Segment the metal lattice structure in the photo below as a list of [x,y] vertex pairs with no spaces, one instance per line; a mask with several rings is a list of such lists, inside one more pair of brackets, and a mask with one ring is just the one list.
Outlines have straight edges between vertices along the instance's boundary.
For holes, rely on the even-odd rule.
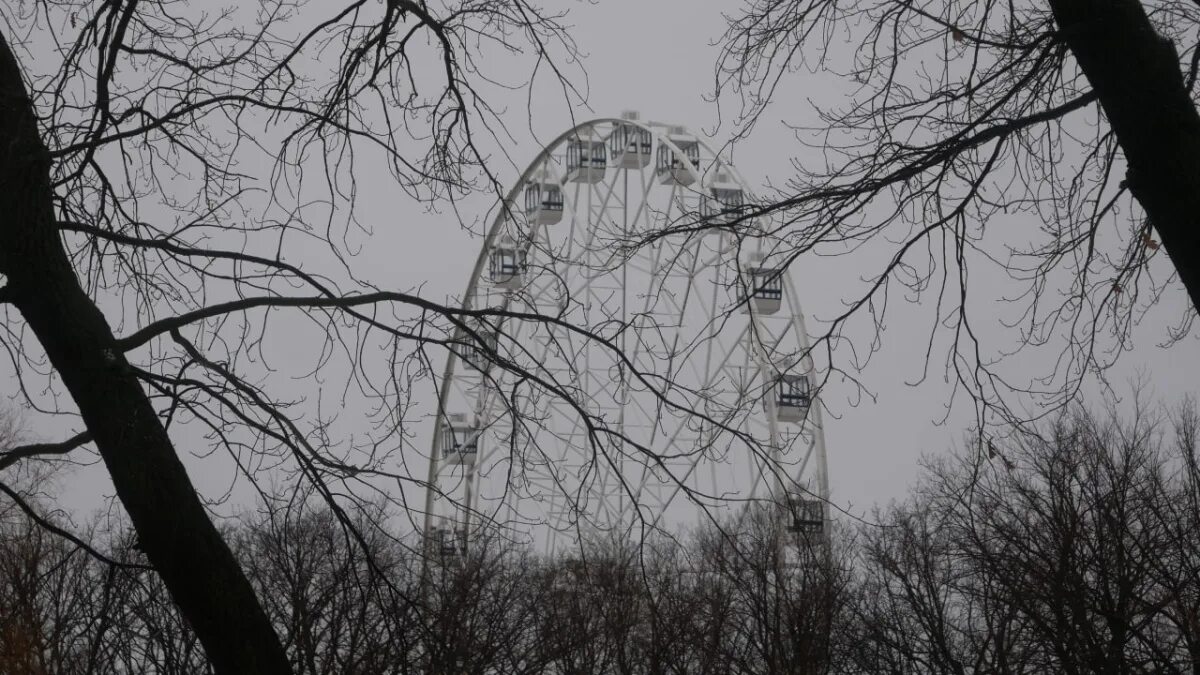
[[[462,301],[463,309],[497,309],[494,315],[468,318],[453,344],[440,385],[425,507],[426,545],[443,555],[460,555],[471,538],[487,531],[554,550],[598,534],[625,537],[657,528],[675,532],[711,519],[726,520],[760,503],[776,508],[792,531],[819,532],[827,521],[828,479],[820,410],[813,400],[815,376],[797,290],[770,236],[746,215],[754,198],[740,175],[697,136],[681,127],[641,122],[632,114],[581,123],[546,146],[512,189],[487,234]],[[555,317],[552,321],[519,317],[524,313]]]

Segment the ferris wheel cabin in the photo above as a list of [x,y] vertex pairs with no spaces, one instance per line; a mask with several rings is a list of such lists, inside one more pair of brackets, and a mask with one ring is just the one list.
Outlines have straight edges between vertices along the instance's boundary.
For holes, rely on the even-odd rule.
[[753,312],[764,315],[776,314],[782,306],[783,284],[783,270],[763,265],[761,256],[754,256],[751,260],[744,273],[744,288],[746,295],[742,299],[741,308],[744,313]]
[[720,173],[702,202],[702,215],[707,223],[718,225],[731,223],[739,218],[745,205],[745,198],[743,190],[738,186],[725,174]]
[[543,174],[539,179],[531,181],[527,184],[525,191],[525,211],[527,218],[530,223],[541,225],[551,225],[560,222],[563,215],[564,203],[562,191],[558,184],[550,181],[548,176]]
[[795,495],[789,495],[787,503],[788,516],[787,529],[790,533],[805,534],[820,534],[824,527],[825,515],[823,502],[817,499]]
[[527,251],[523,248],[518,247],[511,237],[506,235],[490,250],[488,272],[489,280],[496,286],[510,290],[520,288],[524,284],[527,265]]
[[606,171],[607,161],[607,149],[604,141],[587,137],[570,139],[567,143],[565,181],[579,183],[597,183],[603,180]]
[[667,184],[674,183],[685,186],[694,182],[694,172],[698,172],[700,160],[700,147],[697,139],[684,133],[677,129],[667,137],[679,149],[678,153],[666,144],[660,144],[657,157],[657,173],[660,184]]
[[478,454],[479,428],[469,422],[466,415],[462,413],[450,413],[442,424],[440,432],[441,459],[444,464],[465,465],[470,465],[474,463]]
[[498,332],[481,321],[472,321],[468,323],[469,330],[461,330],[458,340],[461,344],[462,359],[476,370],[485,371],[491,363],[490,354],[495,354],[498,344]]
[[776,380],[773,395],[776,419],[781,422],[796,423],[803,422],[807,416],[812,403],[811,384],[807,375],[799,374],[782,374]]
[[429,543],[432,549],[443,558],[457,558],[466,555],[467,532],[465,527],[456,527],[452,521],[444,517],[438,519],[438,524],[432,528],[429,534],[430,539]]
[[609,150],[613,166],[628,169],[634,169],[648,166],[651,160],[652,137],[650,131],[631,124],[618,124],[609,139]]

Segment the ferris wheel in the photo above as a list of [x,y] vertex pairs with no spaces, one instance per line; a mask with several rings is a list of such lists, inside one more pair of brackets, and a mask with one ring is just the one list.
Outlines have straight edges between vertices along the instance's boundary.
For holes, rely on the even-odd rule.
[[475,537],[497,535],[554,552],[596,536],[627,538],[653,531],[679,533],[707,522],[728,522],[757,507],[777,512],[788,531],[809,535],[827,530],[828,479],[820,407],[814,403],[816,379],[798,296],[778,241],[746,216],[754,198],[739,173],[685,127],[641,121],[635,112],[581,123],[545,146],[512,188],[489,228],[460,305],[465,310],[491,310],[463,317],[440,380],[425,499],[424,542],[440,556],[461,556]]

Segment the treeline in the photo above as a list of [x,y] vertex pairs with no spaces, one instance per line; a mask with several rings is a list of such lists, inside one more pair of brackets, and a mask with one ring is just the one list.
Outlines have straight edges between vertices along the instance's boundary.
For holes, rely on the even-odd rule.
[[[907,500],[878,509],[862,522],[841,517],[827,541],[816,535],[801,555],[770,516],[748,517],[736,530],[709,528],[677,541],[592,546],[571,558],[547,559],[499,542],[475,545],[468,556],[423,563],[420,555],[380,527],[381,513],[313,508],[304,500],[249,515],[227,532],[283,639],[297,673],[639,673],[1200,673],[1200,475],[1196,455],[1197,416],[1183,411],[1167,426],[1142,418],[1126,425],[1076,412],[1036,435],[991,442],[930,463]],[[0,670],[4,675],[99,673],[207,673],[204,654],[153,572],[101,562],[4,503],[0,511]],[[111,535],[105,551],[117,560],[138,563],[137,542],[126,535]]]

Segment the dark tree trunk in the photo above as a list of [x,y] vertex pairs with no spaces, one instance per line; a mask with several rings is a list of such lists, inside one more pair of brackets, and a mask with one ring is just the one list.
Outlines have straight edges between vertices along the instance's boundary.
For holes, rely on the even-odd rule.
[[1194,308],[1200,308],[1200,116],[1186,89],[1177,52],[1171,42],[1156,33],[1139,0],[1049,0],[1063,38],[1096,93],[1128,163],[1128,188],[1145,210],[1188,291]]
[[56,228],[49,174],[50,158],[39,136],[34,113],[17,62],[4,37],[0,35],[0,270],[8,279],[2,296],[20,311],[73,398],[113,480],[114,486],[135,528],[143,548],[220,673],[287,673],[291,671],[279,640],[232,553],[206,514],[161,422],[123,356],[102,313],[80,286]]

